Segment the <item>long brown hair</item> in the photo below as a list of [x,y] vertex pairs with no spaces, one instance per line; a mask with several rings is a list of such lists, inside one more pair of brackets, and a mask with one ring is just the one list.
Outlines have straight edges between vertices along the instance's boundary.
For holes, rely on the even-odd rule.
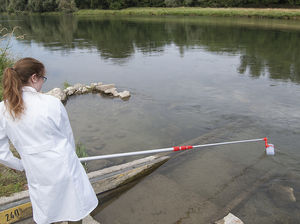
[[3,100],[6,107],[13,118],[20,118],[24,110],[24,102],[22,96],[22,87],[27,84],[29,79],[31,75],[35,74],[39,76],[44,76],[45,68],[43,64],[39,61],[33,58],[26,57],[26,58],[21,59],[16,62],[13,67],[5,68],[2,81],[3,89]]

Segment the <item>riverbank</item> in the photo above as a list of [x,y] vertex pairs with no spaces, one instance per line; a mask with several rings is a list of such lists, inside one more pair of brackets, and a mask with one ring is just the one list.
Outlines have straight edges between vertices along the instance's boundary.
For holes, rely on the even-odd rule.
[[[300,19],[300,9],[294,9],[272,8],[211,8],[189,7],[165,8],[130,8],[119,10],[100,10],[102,9],[92,10],[89,9],[85,10],[80,10],[72,14],[80,16],[91,15],[123,15],[150,16],[164,16],[168,15],[183,16],[207,16],[230,17],[250,17],[263,18],[286,19]],[[46,13],[49,14],[55,14],[53,13]]]

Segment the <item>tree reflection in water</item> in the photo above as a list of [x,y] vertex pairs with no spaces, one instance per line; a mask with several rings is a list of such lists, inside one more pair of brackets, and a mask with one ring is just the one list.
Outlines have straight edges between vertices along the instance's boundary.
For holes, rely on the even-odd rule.
[[[248,19],[224,18],[202,18],[154,17],[156,18],[142,17],[79,17],[68,15],[64,16],[34,16],[18,17],[17,21],[15,17],[9,17],[8,25],[12,27],[16,25],[22,27],[22,32],[27,35],[26,43],[33,41],[40,43],[50,50],[61,50],[68,51],[75,48],[83,49],[97,49],[102,58],[106,59],[113,58],[122,63],[128,59],[138,50],[146,54],[162,53],[167,45],[173,44],[178,47],[181,55],[185,54],[185,49],[200,48],[219,54],[240,55],[240,64],[237,70],[242,74],[248,73],[253,77],[258,77],[268,73],[270,78],[300,83],[300,46],[299,42],[300,32],[300,27],[292,22]],[[274,28],[274,23],[279,26]]]

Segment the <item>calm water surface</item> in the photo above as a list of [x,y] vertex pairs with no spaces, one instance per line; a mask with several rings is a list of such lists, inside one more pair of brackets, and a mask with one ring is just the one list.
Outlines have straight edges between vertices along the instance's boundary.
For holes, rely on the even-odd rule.
[[[6,26],[20,26],[19,34],[25,34],[25,40],[13,40],[11,51],[18,57],[33,56],[44,62],[47,68],[48,80],[44,87],[44,91],[63,86],[63,82],[87,84],[93,82],[115,83],[119,91],[128,90],[133,94],[129,101],[107,98],[97,95],[85,95],[73,97],[66,104],[76,141],[85,144],[89,155],[96,155],[168,147],[190,141],[196,144],[264,137],[269,136],[277,149],[275,157],[265,157],[263,143],[252,143],[190,151],[177,155],[153,173],[136,184],[110,203],[100,208],[95,218],[103,223],[210,223],[231,212],[247,223],[300,223],[300,151],[299,147],[300,121],[300,25],[298,21],[285,21],[229,18],[181,17],[89,17],[55,16],[47,17],[29,16],[1,17],[1,23]],[[129,161],[135,158],[123,158],[88,163],[89,171]]]

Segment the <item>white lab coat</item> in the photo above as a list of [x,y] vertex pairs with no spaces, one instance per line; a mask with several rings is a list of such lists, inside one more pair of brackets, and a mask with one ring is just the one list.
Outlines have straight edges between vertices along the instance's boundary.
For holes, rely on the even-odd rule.
[[[75,152],[74,138],[66,110],[60,100],[52,96],[40,93],[33,88],[28,86],[23,86],[23,98],[25,107],[25,111],[20,120],[12,120],[2,100],[0,104],[0,163],[14,169],[21,170],[25,169],[28,184],[30,199],[32,203],[34,220],[39,224],[45,224],[62,221],[77,221],[88,215],[98,205],[98,200],[86,174],[86,173]],[[21,160],[13,156],[9,149],[8,138],[11,141],[20,155]]]

